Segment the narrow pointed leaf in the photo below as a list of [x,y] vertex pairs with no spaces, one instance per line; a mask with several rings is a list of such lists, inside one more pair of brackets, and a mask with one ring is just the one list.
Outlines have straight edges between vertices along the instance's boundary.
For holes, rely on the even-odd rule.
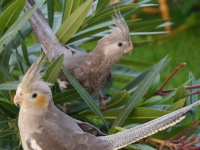
[[20,14],[23,9],[26,2],[26,0],[17,0],[14,2],[8,7],[7,8],[0,17],[0,23],[1,21],[0,28],[0,37],[2,34],[5,30],[6,29],[10,28],[11,25],[16,21]]
[[45,71],[44,78],[43,76],[44,81],[54,84],[55,83],[58,76],[61,70],[62,65],[64,56],[63,54],[60,56],[55,60],[51,63]]
[[178,101],[179,100],[187,97],[187,92],[184,86],[180,86],[174,96],[174,102]]
[[[126,122],[127,123],[134,123],[132,122],[139,123],[144,123],[148,121],[152,120],[167,114],[169,113],[169,111],[153,109],[152,108],[140,107],[136,107],[130,114],[127,119]],[[122,108],[118,109],[111,109],[103,112],[104,117],[108,120],[112,122],[114,122],[122,110]],[[98,116],[96,116],[91,112],[87,112],[83,113],[83,116],[80,116],[80,113],[79,116],[80,117],[87,117],[98,118]],[[77,115],[76,117],[78,117]]]
[[4,138],[16,133],[16,131],[12,130],[7,130],[0,132],[0,139],[2,140]]
[[106,128],[109,129],[109,128],[106,121],[103,116],[103,115],[98,107],[92,98],[89,94],[79,83],[75,78],[68,73],[68,71],[63,68],[64,73],[70,82],[74,87],[77,91],[87,104],[90,108],[103,122]]
[[5,126],[6,128],[7,123],[8,125],[9,119],[3,116],[0,116],[0,129],[4,128]]
[[21,32],[19,30],[18,34],[19,32],[21,47],[22,45],[22,50],[24,59],[27,65],[30,67],[30,64],[28,56],[28,52],[25,40]]
[[110,1],[108,0],[99,0],[96,8],[96,12],[98,12],[102,10],[108,5]]
[[88,0],[85,2],[74,11],[63,23],[60,28],[57,32],[56,34],[58,38],[62,43],[66,43],[71,37],[78,29],[84,20],[90,9],[92,5],[93,0]]
[[[4,65],[1,63],[1,61],[0,61],[0,71],[4,76],[2,76],[0,78],[2,78],[3,77],[4,78],[4,76],[10,81],[14,80],[13,77],[8,72]],[[2,80],[2,79],[1,79]]]
[[111,108],[116,108],[122,106],[127,103],[130,99],[130,95],[126,90],[122,90],[124,91],[121,91],[114,97],[106,104],[109,110]]
[[20,84],[20,81],[12,81],[8,82],[0,84],[0,90],[16,90],[18,85]]
[[124,122],[131,112],[136,106],[136,105],[138,102],[145,94],[156,78],[159,73],[163,70],[166,65],[167,61],[168,63],[167,57],[165,57],[152,68],[144,78],[139,84],[138,87],[133,94],[132,93],[131,99],[125,106],[114,122],[112,126],[112,129],[115,126],[121,126],[125,123]]
[[36,4],[27,12],[14,23],[7,31],[0,40],[0,54],[3,49],[3,45],[6,45],[11,42],[12,38],[18,33],[18,29],[19,31],[25,24],[32,15],[42,4],[45,0],[42,0]]
[[186,98],[182,98],[184,99],[181,99],[177,101],[173,104],[167,109],[165,110],[170,111],[172,112],[175,111],[184,107],[186,100]]
[[74,89],[70,89],[72,90],[68,90],[60,93],[54,96],[53,99],[55,104],[62,104],[68,102],[70,102],[79,98],[80,96],[78,92]]
[[65,0],[65,5],[63,15],[63,20],[66,20],[70,15],[72,11],[73,5],[73,4],[75,0],[67,0],[66,2]]
[[17,117],[19,110],[19,108],[12,104],[2,101],[0,101],[0,107],[1,111],[5,113],[5,115],[13,119],[15,119]]
[[54,14],[54,0],[46,0],[47,4],[48,14],[48,22],[51,28],[53,26]]

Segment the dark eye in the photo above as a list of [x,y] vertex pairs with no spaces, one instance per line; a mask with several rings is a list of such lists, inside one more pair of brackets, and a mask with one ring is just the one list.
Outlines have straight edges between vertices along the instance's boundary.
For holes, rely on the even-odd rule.
[[119,48],[120,47],[123,45],[120,41],[118,44]]
[[31,96],[34,98],[38,97],[37,96],[37,93],[35,93]]

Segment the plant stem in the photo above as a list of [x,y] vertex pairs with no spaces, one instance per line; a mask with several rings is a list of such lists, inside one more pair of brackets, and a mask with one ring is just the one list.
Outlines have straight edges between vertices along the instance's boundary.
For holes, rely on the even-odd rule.
[[165,141],[158,139],[150,137],[146,138],[150,141],[152,141],[158,143],[163,144]]
[[200,94],[200,90],[193,92],[187,94],[187,96],[191,96],[196,94]]
[[161,86],[156,92],[156,94],[160,95],[161,93],[161,95],[165,93],[164,91],[163,93],[163,89],[164,87],[169,81],[181,68],[187,64],[184,62],[182,63],[180,63],[178,67],[176,67],[172,73],[170,75]]

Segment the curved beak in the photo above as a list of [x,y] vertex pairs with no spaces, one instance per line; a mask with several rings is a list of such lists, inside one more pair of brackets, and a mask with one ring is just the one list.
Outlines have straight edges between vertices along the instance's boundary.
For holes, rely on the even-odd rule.
[[129,42],[128,48],[123,52],[131,54],[133,51],[133,47],[132,42]]
[[22,104],[23,99],[21,98],[16,94],[14,98],[14,104],[17,106],[21,106]]

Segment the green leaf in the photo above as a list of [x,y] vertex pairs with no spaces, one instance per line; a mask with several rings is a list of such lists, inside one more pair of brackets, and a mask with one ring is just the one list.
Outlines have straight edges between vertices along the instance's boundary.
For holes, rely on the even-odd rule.
[[96,12],[94,13],[96,13],[102,10],[108,5],[110,1],[108,0],[99,0],[96,8]]
[[82,5],[82,0],[67,0],[65,6],[63,13],[63,20],[67,19],[70,15],[71,14],[80,6],[81,3]]
[[85,2],[80,6],[65,20],[64,21],[60,28],[57,32],[56,34],[58,38],[62,43],[66,43],[71,37],[78,29],[84,20],[92,5],[93,0],[88,0]]
[[[178,137],[176,136],[178,136],[186,130],[192,126],[192,124],[185,124],[180,126],[174,125],[176,126],[171,127],[171,130],[167,129],[164,130],[157,133],[151,136],[154,138],[165,140],[172,140],[176,138]],[[166,137],[167,135],[167,139]]]
[[25,40],[21,32],[21,31],[18,32],[20,36],[20,41],[22,48],[23,56],[26,63],[30,68],[30,64],[28,56],[28,52]]
[[145,94],[149,88],[150,87],[157,76],[164,68],[168,62],[167,57],[165,57],[152,68],[144,78],[139,84],[138,87],[133,94],[132,93],[131,99],[124,107],[120,113],[117,117],[117,118],[114,122],[112,126],[112,129],[115,126],[122,126],[127,118],[131,112],[136,106],[136,105],[138,102]]
[[[169,100],[173,97],[174,97],[174,96],[178,89],[182,86],[186,86],[189,82],[190,81],[186,81],[185,83],[176,89],[175,89],[162,99],[163,100],[158,103],[161,104],[169,104]],[[173,103],[173,102],[172,101],[172,103]]]
[[140,144],[131,144],[126,147],[128,148],[136,149],[143,150],[156,150],[156,149],[148,145]]
[[68,90],[55,95],[53,98],[55,104],[62,104],[68,102],[70,102],[79,98],[80,96],[78,92],[74,89],[70,89],[72,90]]
[[16,90],[18,85],[20,84],[20,81],[12,81],[8,82],[0,84],[0,90]]
[[152,96],[152,97],[146,100],[144,100],[146,101],[141,104],[144,106],[150,106],[155,104],[161,101],[162,101],[163,97],[159,95],[155,95],[157,96]]
[[1,52],[0,56],[0,60],[2,64],[3,64],[5,68],[8,68],[9,64],[10,57],[12,53],[12,47],[10,45],[6,45],[8,46],[5,46],[5,50]]
[[0,17],[0,23],[1,21],[0,28],[0,35],[1,37],[3,33],[6,29],[10,28],[11,25],[16,21],[20,14],[23,9],[26,2],[26,0],[17,0],[8,7],[7,8]]
[[0,116],[0,129],[5,128],[6,127],[8,122],[9,122],[9,119],[3,116]]
[[122,106],[127,103],[130,99],[130,95],[126,90],[122,90],[124,91],[121,91],[113,98],[106,104],[109,110],[111,108],[116,108]]
[[65,8],[64,6],[63,16],[63,20],[66,20],[70,15],[72,11],[73,5],[73,4],[75,0],[69,0],[65,1],[65,6],[64,4]]
[[[168,111],[155,109],[143,107],[136,107],[130,114],[126,120],[126,124],[129,123],[144,123],[148,121],[150,121],[157,118],[167,114],[170,112]],[[116,109],[110,109],[106,111],[103,112],[103,114],[106,120],[109,120],[111,122],[115,121],[117,117],[120,113],[122,110],[122,108],[118,108]],[[87,117],[97,118],[99,117],[95,115],[91,112],[86,112],[81,115],[80,114],[77,116],[76,114],[76,117]]]
[[55,83],[58,76],[61,70],[62,65],[64,56],[64,54],[61,55],[49,65],[47,69],[46,69],[43,77],[44,81],[54,84]]
[[2,111],[2,113],[3,111],[5,115],[13,119],[15,119],[17,117],[19,110],[19,108],[14,105],[0,100],[0,108]]
[[[189,79],[190,81],[189,86],[193,86],[198,84],[199,83],[195,81],[195,78],[193,74],[192,73],[191,71],[189,74]],[[198,97],[198,96],[199,95],[195,94],[188,97],[188,99],[189,103],[187,103],[188,105],[193,103],[199,100]],[[192,89],[188,90],[189,92],[190,93],[197,91],[196,89]]]
[[179,100],[187,97],[187,92],[184,86],[180,86],[175,94],[174,98],[174,102],[178,101]]
[[184,99],[181,99],[177,101],[168,108],[165,110],[169,111],[173,112],[173,111],[183,108],[185,104],[186,100],[186,98],[182,98]]
[[3,45],[6,45],[11,42],[12,38],[18,33],[18,30],[20,30],[32,15],[42,4],[45,0],[42,0],[36,4],[27,12],[14,23],[7,31],[0,40],[0,54],[3,49]]
[[[9,66],[9,62],[11,54],[12,54],[12,49],[10,44],[9,46],[5,46],[5,50],[3,50],[0,54],[0,62],[1,62],[0,66],[1,64],[0,69],[1,67],[0,72],[0,83],[5,82],[6,78],[5,80],[5,75],[6,75],[8,76],[6,77],[11,79],[12,78],[7,72]],[[4,69],[4,74],[3,72]]]
[[[97,13],[91,17],[86,20],[82,25],[83,30],[84,29],[98,24],[109,20],[109,21],[111,20],[111,16],[114,12],[114,8],[112,7],[108,7],[110,8],[104,9],[105,10],[98,12],[100,13]],[[116,7],[120,10],[121,14],[122,14],[128,10],[130,10],[134,11],[139,8],[138,5],[134,4],[131,4],[127,5],[120,5]]]
[[[14,80],[13,77],[7,72],[7,70],[4,65],[1,63],[1,61],[0,61],[0,72],[10,81]],[[0,78],[2,78],[0,77]],[[2,80],[2,79],[1,80]]]
[[140,82],[141,81],[142,81],[147,74],[148,74],[152,67],[147,69],[138,76],[131,81],[121,89],[121,90],[125,89],[129,91],[130,90],[136,87],[137,87]]
[[16,48],[16,52],[14,52],[15,56],[16,56],[18,65],[22,73],[25,74],[25,69],[24,65],[27,65],[23,62],[22,58],[17,49]]
[[155,83],[153,83],[148,91],[145,96],[145,99],[149,99],[150,98],[154,95],[156,90],[157,90],[160,79],[160,76],[159,73],[154,82]]
[[193,125],[191,124],[187,124],[177,127],[173,128],[170,133],[166,134],[164,134],[161,138],[164,140],[173,140],[177,138],[180,134],[184,132]]
[[61,5],[60,1],[56,0],[54,0],[54,7],[55,11],[60,12],[62,12],[62,3]]
[[79,83],[75,78],[68,73],[68,71],[63,68],[64,73],[70,82],[74,87],[80,95],[90,108],[103,122],[106,128],[109,129],[109,128],[106,121],[103,116],[99,108],[96,104],[92,98],[88,93]]
[[7,130],[5,131],[1,131],[0,134],[0,139],[2,139],[6,137],[16,133],[16,131],[12,130]]
[[54,0],[46,0],[47,4],[48,14],[48,22],[51,28],[53,26],[54,14]]

